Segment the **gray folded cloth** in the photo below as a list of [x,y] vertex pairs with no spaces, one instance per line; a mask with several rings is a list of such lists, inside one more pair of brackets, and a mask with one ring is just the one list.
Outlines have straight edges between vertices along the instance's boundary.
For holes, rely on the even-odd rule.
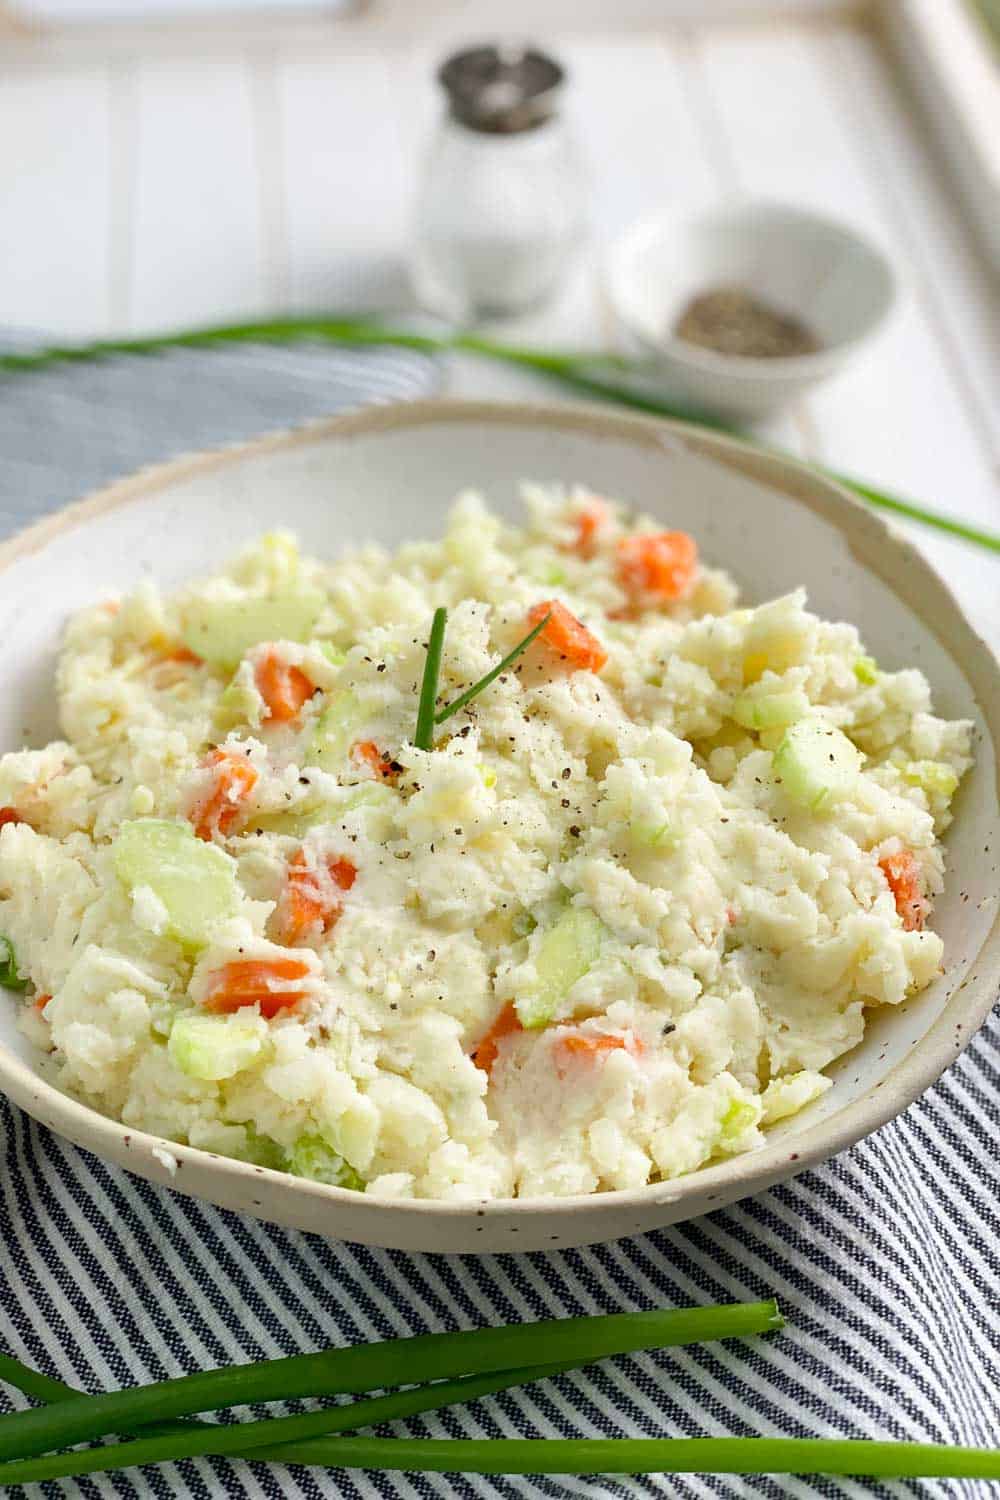
[[[297,344],[292,346],[234,345],[199,351],[182,350],[51,367],[29,373],[0,373],[0,536],[21,528],[33,520],[137,468],[187,452],[242,440],[366,403],[411,399],[432,394],[440,382],[440,363],[419,352],[382,348],[356,350],[320,344]],[[25,348],[27,339],[7,337],[5,346]]]

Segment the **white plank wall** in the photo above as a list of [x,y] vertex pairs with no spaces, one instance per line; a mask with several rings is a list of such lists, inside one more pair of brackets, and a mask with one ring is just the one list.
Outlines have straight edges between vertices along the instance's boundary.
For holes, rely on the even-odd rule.
[[0,76],[0,325],[80,336],[109,327],[112,317],[111,75],[107,69],[61,70],[52,74],[16,73]]
[[289,302],[299,309],[400,306],[405,290],[403,270],[411,175],[411,143],[401,132],[389,63],[376,51],[359,54],[332,67],[329,60],[280,60],[277,70],[277,102],[285,192]]
[[[29,328],[58,337],[163,328],[297,310],[399,307],[406,297],[405,261],[413,183],[437,107],[431,73],[440,49],[431,42],[380,41],[346,26],[314,45],[254,35],[196,57],[176,46],[157,58],[120,44],[108,63],[0,60],[0,328]],[[612,338],[596,272],[600,246],[634,217],[666,207],[682,218],[737,192],[805,202],[852,220],[888,248],[900,273],[902,294],[892,325],[855,366],[764,433],[784,446],[1000,531],[1000,373],[996,289],[873,35],[843,21],[707,26],[548,36],[571,66],[571,117],[589,160],[594,184],[593,248],[552,307],[506,330],[519,340],[597,346]],[[998,640],[1000,619],[994,600],[1000,562],[925,532],[921,540]],[[513,395],[552,388],[466,359],[455,364],[449,384],[455,393]]]
[[261,211],[261,184],[251,68],[245,61],[196,63],[173,61],[141,64],[135,75],[135,133],[130,294],[127,315],[132,328],[152,329],[249,317],[266,304],[268,291]]

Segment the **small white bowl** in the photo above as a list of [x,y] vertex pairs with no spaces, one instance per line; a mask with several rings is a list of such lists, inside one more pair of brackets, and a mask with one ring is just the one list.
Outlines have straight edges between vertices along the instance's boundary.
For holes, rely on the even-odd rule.
[[[610,248],[605,269],[606,292],[633,348],[646,358],[648,377],[660,390],[708,412],[737,419],[762,417],[778,410],[841,369],[884,322],[895,298],[895,276],[885,256],[852,228],[808,211],[772,203],[745,203],[677,225],[667,214],[633,224]],[[673,336],[672,328],[693,296],[716,287],[742,286],[781,311],[799,317],[822,343],[817,352],[793,357],[753,358],[716,353]]]

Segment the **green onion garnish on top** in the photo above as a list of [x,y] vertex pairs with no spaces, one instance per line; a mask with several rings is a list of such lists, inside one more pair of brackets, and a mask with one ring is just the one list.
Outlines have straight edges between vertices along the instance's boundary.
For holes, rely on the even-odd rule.
[[430,751],[433,747],[433,732],[435,720],[435,708],[444,637],[447,620],[447,610],[440,606],[434,614],[428,642],[423,677],[421,686],[414,743],[421,750]]
[[429,637],[419,701],[417,725],[413,741],[417,748],[430,751],[433,747],[433,732],[435,725],[443,722],[466,706],[515,662],[532,643],[549,622],[552,613],[547,613],[532,629],[498,664],[458,697],[439,711],[435,709],[447,615],[446,608],[440,607],[435,612]]
[[468,689],[436,714],[434,722],[440,724],[460,710],[476,697],[502,673],[509,668],[532,643],[545,627],[551,618],[551,612],[547,612],[544,616],[522,640],[492,669]]

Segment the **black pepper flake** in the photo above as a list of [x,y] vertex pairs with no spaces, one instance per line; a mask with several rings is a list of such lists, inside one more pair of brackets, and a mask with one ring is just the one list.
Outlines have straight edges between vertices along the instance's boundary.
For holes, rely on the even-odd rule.
[[579,825],[572,825],[569,830],[570,834],[574,837],[580,837],[582,831]]
[[561,777],[564,781],[570,779],[571,775],[571,767],[567,767],[562,770]]
[[569,808],[571,804],[569,798],[562,798],[561,801],[561,806],[565,809]]
[[661,1035],[665,1036],[669,1036],[677,1030],[675,1023],[671,1022],[666,1022],[662,1028]]
[[386,665],[384,662],[377,664],[376,669],[377,673],[383,673],[386,669]]

